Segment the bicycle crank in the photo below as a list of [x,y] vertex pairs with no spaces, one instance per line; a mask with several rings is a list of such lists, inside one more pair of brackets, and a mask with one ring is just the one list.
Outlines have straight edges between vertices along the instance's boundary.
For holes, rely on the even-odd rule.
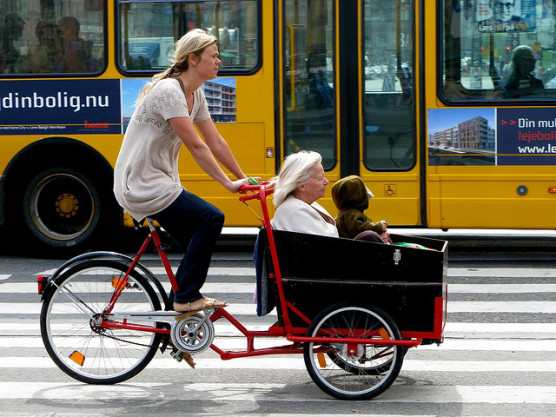
[[213,342],[215,332],[213,323],[209,318],[210,315],[195,313],[181,320],[172,322],[171,327],[170,334],[173,345],[179,350],[191,353],[200,353],[207,349]]

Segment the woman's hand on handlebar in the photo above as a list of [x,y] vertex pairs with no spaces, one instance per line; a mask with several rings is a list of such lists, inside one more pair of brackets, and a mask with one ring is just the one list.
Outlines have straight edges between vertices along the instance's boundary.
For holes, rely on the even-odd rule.
[[261,177],[248,177],[247,179],[247,183],[243,184],[240,188],[239,192],[242,193],[246,193],[251,191],[255,191],[259,190],[260,186],[264,185],[266,189],[271,189],[274,187],[274,183],[270,181],[266,180],[262,180]]
[[261,178],[262,177],[248,177],[247,179],[248,181],[248,185],[260,185],[262,183]]
[[230,191],[230,192],[235,193],[239,192],[243,186],[249,185],[250,184],[247,178],[243,178],[235,181],[231,181],[229,185],[225,187]]
[[244,192],[247,190],[241,189],[246,187],[247,186],[259,185],[266,182],[262,182],[260,177],[247,177],[249,178],[244,178],[234,181],[231,182],[229,186],[226,187],[228,190],[234,193],[239,192]]

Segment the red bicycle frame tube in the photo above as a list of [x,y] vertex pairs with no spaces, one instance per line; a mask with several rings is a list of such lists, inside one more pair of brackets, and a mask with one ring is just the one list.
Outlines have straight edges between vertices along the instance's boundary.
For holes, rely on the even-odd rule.
[[288,311],[288,304],[286,303],[285,296],[282,284],[282,277],[277,254],[275,242],[272,229],[270,222],[270,218],[266,199],[268,195],[272,194],[274,191],[274,183],[264,182],[260,185],[246,186],[241,187],[241,191],[258,191],[258,193],[254,193],[249,195],[240,197],[240,201],[246,202],[244,201],[255,199],[259,200],[261,204],[263,215],[263,220],[262,222],[266,229],[274,271],[274,277],[276,280],[283,317],[284,326],[287,333],[292,333],[292,326]]

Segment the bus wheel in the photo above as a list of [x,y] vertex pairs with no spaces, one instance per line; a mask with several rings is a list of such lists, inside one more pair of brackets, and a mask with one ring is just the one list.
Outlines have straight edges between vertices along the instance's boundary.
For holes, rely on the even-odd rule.
[[67,167],[57,167],[38,172],[31,180],[25,189],[23,201],[23,213],[24,226],[29,233],[43,248],[54,250],[72,247],[79,247],[89,243],[100,222],[101,210],[99,194],[96,185],[82,173]]

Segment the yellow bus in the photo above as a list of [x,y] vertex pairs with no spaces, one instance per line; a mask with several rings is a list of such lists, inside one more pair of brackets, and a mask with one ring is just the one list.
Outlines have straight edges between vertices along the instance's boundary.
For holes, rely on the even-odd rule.
[[[391,226],[447,228],[526,228],[553,229],[556,204],[556,57],[555,2],[551,0],[189,0],[0,0],[0,174],[0,220],[5,229],[25,232],[30,241],[51,249],[86,247],[103,227],[112,227],[126,219],[112,197],[113,168],[137,92],[152,75],[167,66],[175,40],[192,27],[201,27],[218,37],[222,63],[218,78],[204,86],[213,119],[247,173],[267,179],[275,174],[284,156],[303,148],[321,152],[326,174],[331,183],[346,175],[359,174],[375,195],[367,214],[375,220],[386,219]],[[228,226],[257,226],[258,219],[197,167],[188,153],[183,151],[179,163],[183,185],[223,209]],[[329,195],[322,202],[332,213],[336,212]]]

